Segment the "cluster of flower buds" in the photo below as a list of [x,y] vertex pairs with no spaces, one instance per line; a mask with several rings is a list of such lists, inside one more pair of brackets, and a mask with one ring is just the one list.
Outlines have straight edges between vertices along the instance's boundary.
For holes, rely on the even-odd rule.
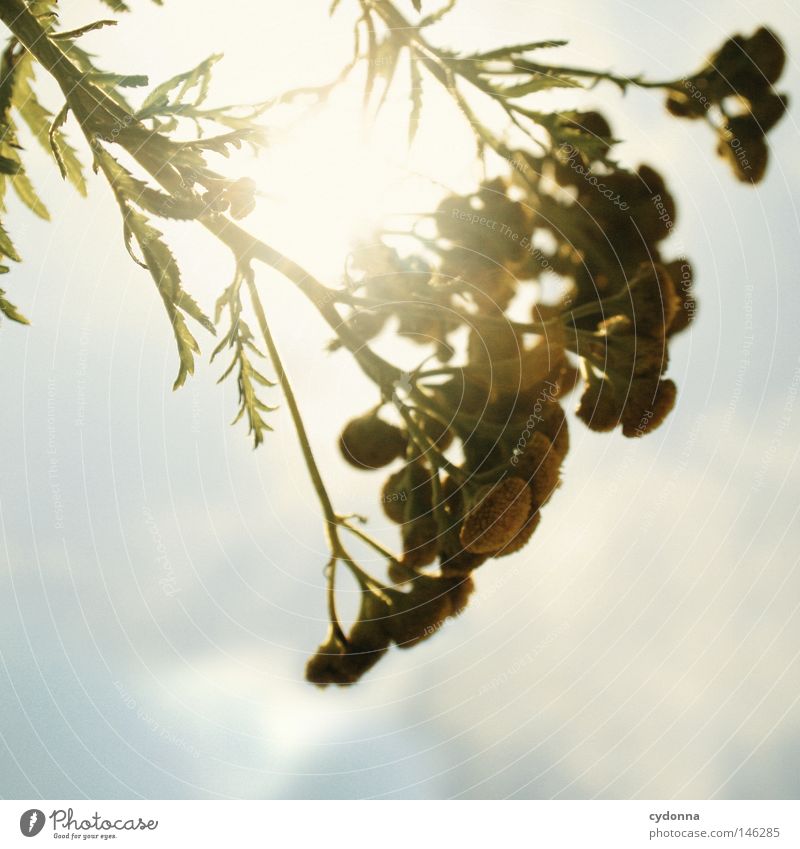
[[759,182],[764,176],[768,159],[766,135],[782,117],[787,107],[787,95],[777,93],[774,87],[781,75],[785,64],[785,51],[777,35],[762,26],[750,36],[736,35],[728,39],[696,74],[682,81],[680,87],[669,91],[666,107],[675,116],[692,119],[703,118],[710,120],[709,109],[717,109],[722,117],[721,122],[715,125],[718,136],[718,153],[728,162],[737,178],[744,182]]
[[[531,540],[545,506],[559,485],[570,440],[562,403],[581,379],[585,382],[576,415],[593,430],[606,431],[621,425],[623,435],[635,438],[651,431],[664,419],[675,401],[675,385],[664,378],[669,337],[687,326],[694,312],[690,266],[684,261],[662,262],[658,246],[676,212],[662,179],[645,165],[636,173],[604,165],[605,194],[590,180],[604,160],[600,145],[596,159],[579,152],[579,170],[572,155],[551,154],[525,192],[500,179],[482,185],[474,195],[447,197],[434,215],[438,238],[425,240],[426,256],[404,256],[380,240],[354,253],[352,267],[363,272],[349,288],[360,300],[348,320],[363,338],[375,336],[390,317],[419,342],[430,345],[443,366],[430,378],[415,372],[407,399],[384,398],[380,405],[346,424],[339,439],[342,456],[361,471],[392,467],[380,493],[383,511],[400,529],[401,553],[387,565],[391,587],[363,585],[364,599],[358,619],[347,635],[335,628],[308,666],[308,678],[316,683],[351,683],[373,665],[393,643],[410,645],[436,632],[444,619],[464,609],[471,586],[469,573],[488,561],[520,551]],[[508,308],[526,281],[537,281],[546,269],[564,279],[566,293],[551,301],[536,300],[531,324],[510,321]],[[589,113],[572,119],[610,139],[610,131],[600,115]],[[540,231],[558,238],[547,254],[536,246]],[[450,334],[465,326],[467,342],[460,349]],[[382,410],[389,402],[399,407],[395,424]],[[608,191],[627,200],[623,211]],[[460,350],[465,362],[453,366],[455,351]],[[544,174],[549,171],[553,188],[546,189]]]
[[531,209],[521,202],[508,197],[506,181],[496,179],[482,185],[477,192],[469,195],[451,195],[442,201],[435,214],[435,224],[440,241],[438,270],[444,279],[457,282],[460,293],[465,294],[482,307],[490,309],[506,309],[517,290],[518,281],[535,277],[538,271],[529,243],[533,227]]
[[[454,353],[447,337],[460,326],[446,308],[451,301],[451,293],[446,287],[438,285],[440,281],[429,262],[421,256],[402,256],[394,249],[377,239],[357,246],[351,253],[348,274],[348,285],[351,292],[359,294],[370,306],[354,313],[348,320],[349,328],[366,342],[378,335],[390,319],[396,319],[398,335],[420,345],[435,345],[437,358],[446,362]],[[431,307],[427,309],[415,309],[415,304]]]
[[[572,114],[571,123],[576,125],[571,139],[546,156],[536,158],[527,156],[525,162],[526,201],[535,214],[533,244],[546,241],[557,246],[546,254],[539,253],[540,264],[562,278],[566,287],[563,296],[553,306],[558,309],[575,308],[625,291],[640,265],[646,262],[669,263],[662,253],[661,244],[673,230],[677,217],[676,206],[663,178],[653,167],[643,164],[634,172],[607,160],[608,146],[613,142],[608,122],[597,112]],[[694,311],[691,295],[691,275],[683,275],[681,292],[687,314]],[[539,302],[535,316],[541,314],[542,306]]]
[[306,669],[306,679],[320,686],[331,684],[345,685],[354,683],[380,660],[392,643],[401,648],[407,648],[417,644],[436,633],[448,618],[457,617],[466,605],[473,588],[471,578],[461,576],[453,577],[418,575],[404,588],[366,585],[362,589],[361,603],[358,617],[346,635],[338,634],[332,628],[328,637],[308,662]]
[[[352,683],[394,644],[410,645],[436,632],[444,619],[464,609],[471,587],[470,574],[488,561],[519,552],[531,540],[544,508],[559,485],[570,441],[564,401],[582,383],[575,415],[594,432],[620,429],[627,438],[651,433],[666,417],[676,401],[676,385],[665,377],[670,339],[689,325],[695,313],[692,268],[686,259],[664,257],[661,244],[673,229],[677,207],[661,175],[646,164],[633,171],[615,164],[608,155],[614,142],[609,124],[597,111],[560,115],[559,137],[566,140],[539,157],[520,153],[509,178],[486,181],[472,194],[446,196],[432,217],[434,234],[418,239],[419,250],[404,254],[389,234],[353,251],[345,300],[353,309],[345,319],[366,344],[392,320],[402,334],[427,347],[440,366],[414,369],[402,394],[384,395],[379,406],[345,425],[339,443],[344,459],[362,471],[391,467],[380,494],[383,511],[400,529],[401,552],[388,563],[389,586],[362,583],[364,599],[359,617],[347,635],[337,626],[309,664],[308,678],[317,683]],[[530,310],[530,321],[511,320],[524,309]],[[383,409],[395,405],[395,423]],[[526,291],[534,294],[533,306],[525,305]]]
[[576,413],[594,431],[609,431],[621,424],[624,436],[639,437],[661,424],[674,405],[676,390],[673,381],[661,379],[667,365],[667,340],[679,311],[679,301],[672,278],[664,267],[643,265],[631,283],[628,292],[605,303],[618,309],[613,316],[600,322],[593,332],[575,329],[573,348],[580,355],[585,386]]

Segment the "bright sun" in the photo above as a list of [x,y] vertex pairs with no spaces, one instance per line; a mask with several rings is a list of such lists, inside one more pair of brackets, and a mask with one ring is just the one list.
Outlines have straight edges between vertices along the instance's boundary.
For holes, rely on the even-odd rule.
[[434,109],[426,120],[426,131],[417,138],[410,154],[407,143],[408,99],[400,97],[387,102],[376,124],[367,125],[363,118],[361,91],[353,84],[336,93],[326,106],[287,130],[277,133],[263,156],[258,182],[264,196],[261,203],[268,240],[332,284],[341,275],[344,260],[354,240],[371,235],[383,224],[393,229],[408,229],[413,216],[434,209],[445,183],[453,188],[470,176],[475,150],[468,144],[454,151],[441,141],[461,138],[463,131],[457,116]]

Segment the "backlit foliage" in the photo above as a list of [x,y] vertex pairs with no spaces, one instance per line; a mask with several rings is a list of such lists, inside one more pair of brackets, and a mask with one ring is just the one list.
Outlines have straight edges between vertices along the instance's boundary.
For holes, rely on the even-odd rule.
[[[776,90],[786,58],[780,40],[766,28],[730,38],[693,74],[662,82],[556,63],[560,41],[541,39],[471,54],[433,43],[428,30],[456,7],[456,0],[437,6],[423,0],[335,0],[330,13],[352,16],[355,36],[352,59],[330,83],[281,93],[252,107],[208,105],[216,55],[164,82],[106,71],[80,46],[82,35],[118,23],[104,18],[68,32],[61,28],[56,0],[0,0],[0,17],[10,31],[0,67],[0,202],[9,188],[40,218],[50,217],[27,172],[20,126],[45,149],[62,175],[83,196],[92,171],[107,183],[119,208],[124,245],[153,281],[173,331],[178,358],[176,389],[194,372],[205,335],[218,335],[212,355],[228,358],[220,380],[235,378],[240,399],[235,421],[245,420],[256,447],[268,433],[279,385],[290,411],[323,515],[330,551],[327,592],[330,632],[307,665],[307,678],[318,685],[354,683],[394,645],[407,648],[434,635],[446,620],[463,613],[473,589],[472,572],[483,564],[518,552],[530,543],[545,507],[559,488],[573,418],[597,432],[620,430],[624,437],[643,437],[663,423],[679,397],[675,383],[666,376],[671,338],[687,329],[696,313],[693,267],[685,257],[670,255],[663,244],[677,221],[676,205],[665,178],[653,164],[628,165],[617,160],[612,122],[597,110],[549,111],[536,104],[539,92],[605,86],[649,88],[665,99],[667,114],[708,126],[722,158],[738,180],[755,185],[768,169],[767,134],[787,109],[787,97]],[[438,86],[454,101],[471,130],[485,177],[470,193],[448,195],[406,230],[367,234],[351,251],[342,280],[324,283],[237,224],[255,208],[258,186],[236,163],[237,150],[263,148],[275,106],[315,107],[361,72],[366,113],[378,116],[399,74],[410,81],[407,136],[411,146],[426,115],[426,92]],[[297,285],[329,325],[334,338],[328,347],[349,352],[375,387],[375,406],[353,417],[339,437],[340,453],[374,485],[383,511],[399,528],[398,554],[367,534],[359,519],[338,514],[319,473],[289,378],[272,337],[254,273],[257,262],[271,266]],[[194,221],[232,253],[232,283],[221,286],[216,311],[211,318],[196,301],[158,222],[171,219]],[[363,591],[356,621],[345,630],[336,613],[336,568],[348,568]],[[391,333],[419,345],[418,366],[407,372],[378,355],[371,342]],[[386,575],[369,575],[353,558],[341,540],[351,534],[386,559]],[[4,222],[0,227],[1,273],[20,260]],[[63,100],[46,106],[39,98],[40,82],[48,73],[57,81]],[[0,288],[0,310],[6,318],[25,324],[25,317]],[[497,118],[490,123],[478,117],[478,102],[493,104]],[[113,13],[127,12],[134,4],[104,0]],[[369,472],[385,469],[381,483]]]

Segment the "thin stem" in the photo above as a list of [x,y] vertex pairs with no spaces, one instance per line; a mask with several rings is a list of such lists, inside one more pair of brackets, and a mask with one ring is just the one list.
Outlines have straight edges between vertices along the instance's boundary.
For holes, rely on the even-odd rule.
[[395,396],[394,401],[396,408],[408,427],[409,433],[416,447],[420,452],[432,458],[436,467],[444,469],[453,477],[460,481],[465,480],[465,476],[461,469],[448,460],[429,438],[419,426],[411,414],[412,409]]
[[348,531],[371,547],[377,552],[391,561],[398,562],[397,556],[381,543],[365,531],[351,524],[342,517],[339,522],[340,526]]
[[[56,80],[78,121],[91,148],[100,143],[95,131],[106,121],[121,129],[115,138],[161,186],[178,198],[185,191],[181,175],[162,158],[152,157],[143,140],[158,140],[164,144],[164,155],[168,161],[171,149],[165,138],[149,130],[90,81],[72,62],[57,43],[50,40],[47,33],[22,0],[1,0],[0,5],[0,18],[19,41]],[[335,307],[336,290],[325,286],[299,265],[223,216],[207,213],[196,220],[230,248],[241,265],[247,265],[250,259],[255,259],[272,267],[296,285],[314,305],[345,347],[352,353],[364,372],[384,390],[401,378],[401,371],[375,354],[343,321]]]
[[246,269],[244,274],[251,300],[264,341],[289,409],[307,469],[322,509],[326,522],[326,532],[332,556],[326,569],[328,606],[331,622],[339,638],[346,643],[346,638],[341,628],[335,608],[335,582],[337,561],[345,555],[337,534],[338,519],[316,462],[294,392],[273,337],[256,287],[252,270]]
[[660,80],[656,81],[647,80],[640,76],[628,77],[610,72],[570,66],[546,65],[534,62],[517,60],[511,69],[499,71],[491,70],[484,73],[491,74],[518,75],[524,73],[536,73],[544,75],[554,74],[587,78],[612,82],[621,87],[632,85],[645,89],[653,89],[676,88],[680,86],[680,81],[673,80],[667,81]]
[[383,587],[380,582],[360,568],[347,551],[341,542],[338,531],[339,526],[345,524],[342,518],[335,511],[321,475],[312,450],[305,425],[290,381],[268,324],[252,271],[248,269],[245,273],[245,277],[258,324],[282,390],[285,396],[304,459],[316,493],[321,505],[326,522],[326,532],[333,558],[331,566],[329,584],[333,584],[335,577],[335,560],[341,560],[346,563],[362,586],[366,584]]

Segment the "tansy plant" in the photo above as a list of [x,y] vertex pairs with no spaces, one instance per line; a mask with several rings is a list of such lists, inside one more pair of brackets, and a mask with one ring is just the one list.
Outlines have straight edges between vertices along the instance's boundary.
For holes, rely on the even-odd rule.
[[[428,29],[455,6],[455,0],[437,8],[421,0],[348,0],[334,3],[330,13],[353,16],[355,41],[352,59],[329,85],[292,90],[251,107],[207,105],[214,56],[153,88],[146,78],[103,71],[80,45],[83,34],[118,23],[104,19],[64,32],[55,0],[0,0],[0,17],[10,32],[0,70],[0,193],[10,188],[40,217],[49,214],[28,178],[17,128],[23,122],[78,193],[86,194],[87,166],[107,183],[119,207],[124,242],[134,261],[150,273],[174,333],[178,357],[177,389],[193,372],[203,336],[217,336],[212,355],[229,358],[223,376],[238,381],[239,410],[257,447],[269,430],[275,381],[283,392],[321,508],[330,550],[327,578],[328,634],[307,665],[307,680],[319,685],[355,683],[394,644],[404,649],[428,638],[469,602],[472,570],[527,546],[560,480],[560,470],[570,444],[563,406],[576,394],[576,417],[590,429],[640,437],[657,428],[675,404],[676,385],[665,376],[670,338],[686,329],[695,314],[692,268],[686,258],[663,255],[662,244],[676,218],[675,204],[663,177],[649,164],[633,170],[614,160],[615,137],[608,119],[597,111],[553,111],[537,108],[537,93],[608,85],[655,90],[672,115],[712,128],[720,154],[740,181],[756,184],[765,174],[768,155],[765,135],[786,111],[787,99],[775,90],[786,58],[779,39],[767,28],[729,38],[694,74],[662,82],[553,63],[560,41],[533,41],[471,54],[433,43]],[[423,92],[439,86],[456,104],[472,132],[486,178],[469,194],[448,196],[404,231],[384,231],[353,247],[342,280],[325,284],[237,223],[254,209],[257,185],[230,158],[243,146],[262,148],[272,112],[279,103],[315,108],[362,65],[366,105],[379,109],[398,74],[410,75],[408,145],[425,115]],[[318,469],[289,377],[274,341],[255,272],[258,264],[270,266],[299,288],[328,324],[336,347],[350,353],[375,389],[375,405],[346,425],[338,440],[344,459],[361,470],[389,469],[377,499],[400,531],[400,553],[393,553],[366,532],[361,520],[337,511]],[[232,275],[211,316],[190,294],[158,219],[192,220],[231,250]],[[370,343],[380,335],[396,334],[420,344],[419,365],[409,372],[379,356]],[[336,608],[337,565],[350,570],[361,590],[360,611],[349,629],[341,625]],[[375,549],[387,565],[385,576],[368,575],[344,545],[352,536]],[[62,100],[46,108],[39,100],[39,82],[49,74],[59,86]],[[6,318],[25,324],[26,319],[0,288],[0,309]],[[6,260],[21,261],[8,234],[0,227],[0,251]],[[480,101],[489,101],[501,117],[494,127],[478,116]],[[521,320],[519,305],[527,293],[531,312]],[[115,13],[128,10],[120,0],[104,0]]]

